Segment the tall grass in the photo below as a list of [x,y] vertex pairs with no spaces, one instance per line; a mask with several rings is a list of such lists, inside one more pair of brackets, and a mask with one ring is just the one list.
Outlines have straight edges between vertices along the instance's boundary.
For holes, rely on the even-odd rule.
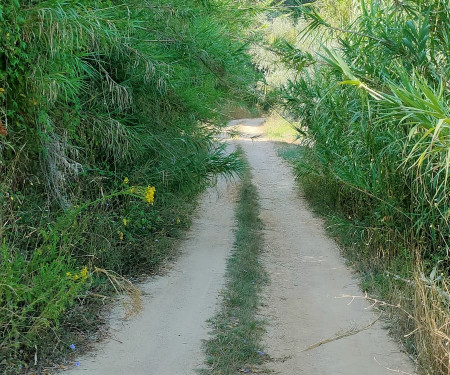
[[[269,48],[296,74],[289,77],[281,91],[285,108],[291,116],[300,120],[310,145],[302,154],[302,161],[297,163],[298,173],[305,186],[320,186],[321,196],[334,216],[332,222],[336,231],[343,233],[352,247],[359,243],[355,257],[362,264],[361,268],[378,292],[407,308],[411,316],[404,316],[398,324],[410,349],[416,356],[425,374],[447,374],[449,370],[449,324],[448,303],[450,216],[449,172],[450,162],[449,57],[450,11],[448,2],[439,0],[397,1],[359,1],[351,8],[340,8],[341,0],[332,10],[318,2],[294,7],[298,22],[294,26],[297,39],[277,38]],[[303,49],[308,42],[315,47],[308,50]],[[297,58],[285,59],[286,54]]]
[[[87,306],[98,295],[105,293],[106,274],[137,275],[153,268],[169,255],[177,232],[189,223],[189,213],[196,195],[215,175],[240,173],[243,165],[235,155],[225,155],[223,147],[216,143],[216,134],[227,117],[221,113],[225,103],[252,104],[255,100],[253,86],[258,78],[245,51],[248,31],[258,5],[221,1],[168,0],[158,1],[115,1],[15,0],[0,3],[0,247],[0,373],[16,373],[32,364],[38,347],[38,365],[44,363],[52,354],[68,350],[68,340],[75,340],[85,327],[74,319],[95,320]],[[147,202],[134,191],[156,186],[155,201]],[[93,272],[101,268],[107,272]]]

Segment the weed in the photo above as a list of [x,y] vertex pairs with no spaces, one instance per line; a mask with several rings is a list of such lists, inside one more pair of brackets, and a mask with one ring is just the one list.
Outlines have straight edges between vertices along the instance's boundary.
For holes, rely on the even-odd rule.
[[236,224],[234,249],[227,266],[227,280],[226,287],[223,293],[221,310],[211,321],[213,329],[213,337],[206,343],[207,362],[210,368],[206,373],[234,374],[238,372],[248,372],[251,367],[262,363],[264,354],[261,344],[261,337],[263,333],[263,322],[256,315],[259,304],[259,292],[267,280],[265,272],[259,259],[262,247],[262,224],[259,218],[259,207],[256,189],[251,183],[251,173],[247,170],[242,181],[236,215]]

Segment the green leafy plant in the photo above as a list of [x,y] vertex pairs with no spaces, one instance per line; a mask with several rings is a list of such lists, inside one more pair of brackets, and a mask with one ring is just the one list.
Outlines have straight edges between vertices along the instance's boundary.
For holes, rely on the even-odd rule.
[[[448,307],[450,211],[449,174],[450,149],[449,74],[448,47],[450,23],[448,2],[423,0],[398,2],[361,0],[351,8],[341,8],[343,0],[327,6],[319,2],[298,5],[295,10],[296,21],[290,24],[298,37],[284,42],[270,43],[270,52],[290,56],[303,56],[307,53],[314,59],[298,71],[298,61],[279,58],[286,65],[283,69],[297,72],[277,88],[288,116],[300,122],[304,147],[295,159],[294,164],[306,193],[329,218],[331,230],[347,245],[349,257],[357,262],[365,278],[364,285],[372,291],[407,307],[415,322],[404,316],[399,318],[399,330],[409,348],[417,357],[425,373],[444,374],[448,373],[448,313],[444,312]],[[440,273],[439,280],[427,278],[437,266]],[[386,277],[386,273],[395,274],[397,278]]]
[[[65,353],[64,334],[70,334],[70,326],[83,333],[82,324],[69,320],[82,310],[90,313],[83,317],[86,326],[97,319],[89,311],[89,305],[95,305],[93,294],[108,293],[107,274],[129,276],[151,271],[174,253],[174,240],[181,229],[187,227],[197,194],[220,173],[231,177],[242,172],[242,163],[236,154],[227,154],[216,138],[227,118],[222,109],[231,102],[239,106],[252,106],[257,98],[254,88],[259,77],[246,53],[248,30],[262,4],[190,0],[136,1],[85,0],[79,1],[51,0],[40,1],[13,0],[0,3],[0,196],[0,231],[3,253],[0,281],[1,372],[14,373],[33,364],[36,344],[40,354],[38,365],[43,365],[51,354]],[[82,285],[64,274],[80,272],[84,266],[88,270],[102,269],[107,271],[92,274]],[[130,193],[132,186],[155,187],[156,193],[151,202],[143,201],[142,194]]]

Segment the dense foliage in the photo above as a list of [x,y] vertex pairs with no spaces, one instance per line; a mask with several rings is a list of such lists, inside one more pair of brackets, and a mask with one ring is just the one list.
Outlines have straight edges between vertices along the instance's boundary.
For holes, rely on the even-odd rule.
[[[321,60],[327,64],[316,64],[310,73],[291,83],[285,92],[289,105],[302,119],[314,143],[314,150],[321,167],[321,173],[329,174],[335,181],[343,184],[340,199],[350,216],[368,221],[368,215],[376,215],[375,219],[383,227],[395,226],[398,232],[412,229],[417,242],[413,248],[420,250],[421,256],[434,262],[448,256],[449,243],[450,197],[448,186],[450,159],[450,120],[448,88],[449,81],[448,41],[450,37],[450,18],[446,2],[425,1],[404,4],[362,3],[362,14],[352,26],[352,32],[340,35],[340,48],[323,48]],[[316,27],[324,22],[317,13],[310,11],[306,16],[312,19],[309,28]]]
[[251,84],[257,79],[249,58],[245,55],[247,26],[252,22],[254,10],[243,1],[193,0],[113,0],[45,0],[7,0],[0,3],[0,365],[4,373],[18,371],[32,361],[37,347],[39,364],[45,359],[48,352],[64,351],[68,344],[60,334],[86,329],[77,319],[88,319],[80,307],[104,289],[102,278],[114,271],[123,274],[136,274],[155,265],[165,257],[177,228],[187,224],[189,201],[218,173],[230,174],[240,170],[241,164],[235,155],[225,156],[223,147],[214,142],[217,126],[224,118],[221,110],[229,100],[245,103],[253,102]]
[[[410,349],[418,355],[419,361],[430,374],[448,373],[449,353],[448,279],[449,275],[450,203],[449,179],[450,157],[450,139],[449,80],[450,10],[448,0],[394,1],[342,1],[315,2],[295,9],[298,23],[280,32],[280,20],[268,21],[272,28],[270,64],[262,62],[273,84],[280,86],[284,101],[284,107],[292,118],[300,120],[299,134],[308,145],[297,165],[297,171],[308,191],[332,210],[334,227],[347,228],[346,236],[351,246],[359,245],[355,257],[364,264],[362,270],[373,277],[380,288],[392,288],[394,284],[403,284],[405,297],[401,302],[411,312],[403,332],[409,342]],[[280,61],[285,65],[285,84],[281,85],[276,75]],[[260,59],[263,52],[260,48],[254,53]]]

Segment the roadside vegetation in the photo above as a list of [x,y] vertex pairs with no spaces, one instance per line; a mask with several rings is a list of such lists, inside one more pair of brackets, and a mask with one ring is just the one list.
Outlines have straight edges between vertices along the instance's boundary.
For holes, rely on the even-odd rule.
[[263,131],[267,138],[276,141],[289,143],[293,143],[299,140],[301,136],[295,128],[301,125],[298,123],[291,122],[282,117],[279,113],[275,112],[269,113],[269,115],[263,125]]
[[450,15],[449,2],[438,0],[404,1],[383,1],[324,0],[296,6],[267,16],[265,42],[255,46],[254,55],[266,75],[266,88],[271,98],[281,94],[283,114],[302,125],[296,127],[303,146],[284,147],[279,151],[293,163],[304,194],[313,202],[315,208],[328,217],[328,226],[345,247],[347,256],[356,264],[363,278],[363,289],[392,306],[386,307],[392,314],[392,329],[403,341],[416,360],[423,374],[448,374],[450,357],[449,273],[450,205],[449,177],[450,161],[449,61]]
[[242,173],[242,163],[235,154],[225,155],[215,136],[227,117],[223,113],[227,108],[251,106],[255,101],[254,84],[259,78],[245,52],[248,26],[253,23],[254,5],[230,2],[184,0],[142,1],[43,1],[15,0],[0,3],[0,372],[4,374],[15,374],[45,365],[52,359],[69,352],[87,337],[94,337],[99,316],[97,307],[110,298],[112,290],[136,295],[126,280],[154,270],[162,260],[174,254],[174,238],[186,227],[197,195],[216,174]]
[[[161,261],[174,255],[176,238],[187,225],[198,194],[218,174],[244,174],[244,165],[238,154],[226,155],[217,137],[229,114],[246,117],[259,97],[267,110],[274,108],[295,125],[288,139],[300,137],[302,145],[283,150],[293,164],[305,193],[328,218],[330,230],[337,234],[363,276],[364,289],[390,304],[393,319],[392,330],[399,335],[425,374],[448,374],[450,357],[449,276],[450,201],[449,184],[450,152],[449,72],[450,10],[447,0],[356,0],[286,1],[271,5],[269,1],[205,0],[116,1],[11,0],[0,3],[0,374],[14,374],[39,368],[69,353],[88,337],[95,338],[100,306],[116,292],[129,293],[135,310],[139,308],[138,296],[129,281],[156,270]],[[208,343],[211,368],[224,374],[248,369],[261,361],[260,324],[253,315],[258,302],[257,293],[264,279],[257,257],[260,240],[256,197],[249,175],[245,174],[238,214],[241,225],[236,232],[236,249],[229,266],[229,282],[222,311],[215,319],[215,338]],[[285,134],[269,124],[267,129],[275,138]]]
[[265,356],[261,343],[261,339],[264,332],[262,320],[258,318],[257,313],[260,303],[259,294],[266,281],[266,275],[260,260],[262,248],[262,224],[259,218],[259,204],[256,189],[251,180],[251,175],[248,165],[242,179],[236,213],[236,223],[234,249],[227,265],[226,286],[222,296],[221,309],[210,321],[213,328],[212,337],[206,344],[207,362],[209,369],[204,371],[205,374],[213,374],[230,375],[238,373],[253,373],[252,369],[262,363]]

